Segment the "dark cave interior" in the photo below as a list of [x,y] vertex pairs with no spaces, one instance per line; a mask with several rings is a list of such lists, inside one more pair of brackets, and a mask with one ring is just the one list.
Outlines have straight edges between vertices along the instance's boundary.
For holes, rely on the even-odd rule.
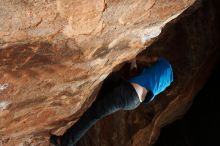
[[157,141],[153,146],[220,146],[219,135],[220,129],[219,122],[220,124],[220,119],[219,92],[220,72],[220,65],[219,63],[215,69],[214,69],[212,74],[206,84],[203,88],[197,95],[194,100],[192,106],[182,119],[180,119],[169,125],[161,129],[160,135]]

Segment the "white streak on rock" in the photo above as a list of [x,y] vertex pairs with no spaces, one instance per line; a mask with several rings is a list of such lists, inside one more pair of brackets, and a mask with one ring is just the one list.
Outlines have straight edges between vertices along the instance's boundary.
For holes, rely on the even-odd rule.
[[148,28],[144,30],[144,32],[141,37],[142,44],[143,43],[144,43],[149,40],[158,36],[161,32],[163,27],[169,22],[174,19],[182,13],[186,8],[182,10],[181,10],[174,15],[172,15],[172,16],[168,18],[164,21],[162,23],[158,23],[158,24],[152,27],[148,27]]
[[8,89],[9,84],[7,83],[3,84],[0,84],[0,92],[6,89],[7,87]]
[[3,110],[7,109],[7,108],[10,104],[10,102],[6,101],[0,101],[0,109]]
[[161,27],[157,26],[159,27],[154,27],[146,29],[144,33],[141,38],[141,40],[143,43],[149,40],[158,36],[161,32]]

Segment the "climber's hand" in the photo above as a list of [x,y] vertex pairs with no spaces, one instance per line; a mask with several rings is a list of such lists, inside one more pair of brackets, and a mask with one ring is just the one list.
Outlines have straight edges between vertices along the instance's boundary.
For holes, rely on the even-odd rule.
[[129,61],[130,65],[130,70],[134,70],[133,69],[137,70],[136,58],[135,60],[135,58]]

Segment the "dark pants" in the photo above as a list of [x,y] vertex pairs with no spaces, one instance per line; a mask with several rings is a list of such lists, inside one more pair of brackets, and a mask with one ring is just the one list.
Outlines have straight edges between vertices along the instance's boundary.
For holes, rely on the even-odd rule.
[[104,81],[99,93],[97,96],[97,98],[91,106],[74,125],[69,129],[68,129],[64,135],[60,137],[61,139],[61,145],[64,146],[73,146],[97,121],[98,120],[117,111],[122,110],[130,110],[134,109],[140,105],[140,102],[137,94],[135,90],[131,84],[125,80],[121,78],[115,73],[114,73],[110,76]]

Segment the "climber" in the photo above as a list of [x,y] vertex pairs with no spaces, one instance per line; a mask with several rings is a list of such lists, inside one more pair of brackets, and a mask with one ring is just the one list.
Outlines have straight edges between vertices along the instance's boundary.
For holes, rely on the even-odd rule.
[[[112,73],[109,77],[105,79],[95,101],[91,106],[81,117],[76,123],[61,136],[51,135],[50,140],[51,143],[56,146],[73,146],[98,120],[117,111],[122,110],[132,110],[138,107],[142,103],[146,104],[152,101],[156,95],[163,91],[170,85],[173,80],[173,71],[170,63],[164,58],[156,58],[154,64],[148,67],[143,68],[143,70],[134,76],[127,80],[121,77],[116,73]],[[134,59],[131,63],[131,69],[137,69],[137,65]]]

